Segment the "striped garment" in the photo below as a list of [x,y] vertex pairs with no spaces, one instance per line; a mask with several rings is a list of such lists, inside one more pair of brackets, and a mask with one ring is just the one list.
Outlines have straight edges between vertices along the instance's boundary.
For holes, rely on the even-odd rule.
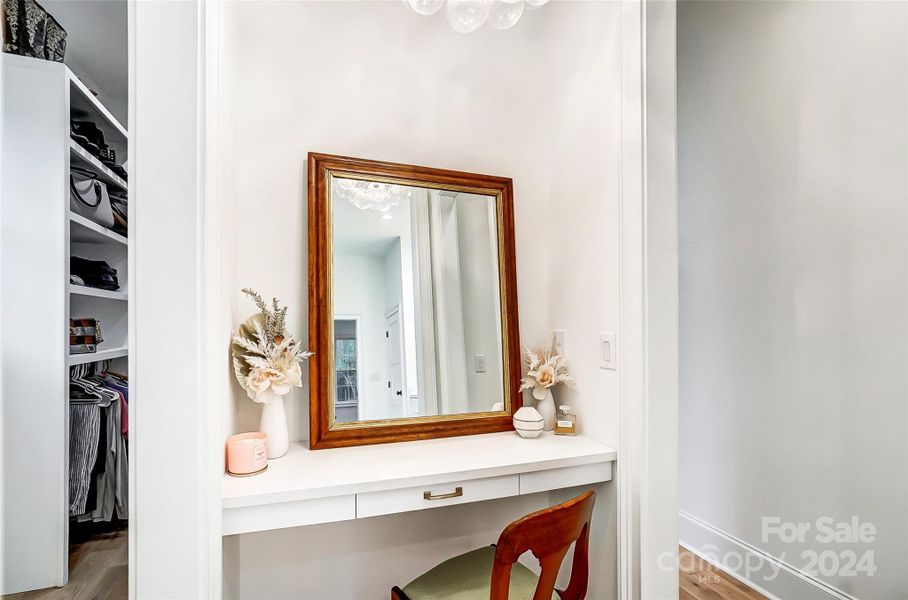
[[91,479],[91,474],[97,458],[98,442],[100,430],[100,406],[96,404],[84,404],[70,403],[70,445],[69,492],[70,503],[69,512],[70,516],[80,515],[86,511],[86,505]]

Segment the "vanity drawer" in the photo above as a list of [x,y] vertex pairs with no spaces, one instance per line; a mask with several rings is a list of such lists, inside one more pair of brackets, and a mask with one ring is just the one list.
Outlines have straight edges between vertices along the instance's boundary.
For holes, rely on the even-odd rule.
[[224,508],[222,515],[222,535],[228,535],[341,521],[356,519],[356,503],[354,494],[349,495],[240,507]]
[[605,462],[524,473],[519,474],[520,488],[520,493],[525,495],[543,491],[586,485],[608,481],[612,480],[612,462]]
[[460,504],[519,495],[519,479],[518,474],[498,477],[469,480],[375,492],[370,492],[357,494],[356,517],[360,518]]

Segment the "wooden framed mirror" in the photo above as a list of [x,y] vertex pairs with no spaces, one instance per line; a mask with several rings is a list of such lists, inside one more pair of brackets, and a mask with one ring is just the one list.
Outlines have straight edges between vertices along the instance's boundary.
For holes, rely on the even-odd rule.
[[512,415],[521,405],[512,180],[507,178],[322,154],[310,153],[308,163],[309,348],[316,353],[310,359],[310,448],[317,449],[495,432],[512,429]]

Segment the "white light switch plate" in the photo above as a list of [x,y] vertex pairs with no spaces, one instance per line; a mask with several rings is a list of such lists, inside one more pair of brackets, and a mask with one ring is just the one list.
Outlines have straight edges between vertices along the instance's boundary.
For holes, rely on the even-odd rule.
[[616,334],[613,332],[603,332],[599,334],[599,365],[601,369],[605,369],[616,370],[617,349],[616,342]]
[[480,373],[486,372],[486,354],[474,354],[474,368],[475,372]]
[[552,333],[552,348],[556,354],[560,354],[564,356],[566,353],[566,333],[564,329],[555,329]]

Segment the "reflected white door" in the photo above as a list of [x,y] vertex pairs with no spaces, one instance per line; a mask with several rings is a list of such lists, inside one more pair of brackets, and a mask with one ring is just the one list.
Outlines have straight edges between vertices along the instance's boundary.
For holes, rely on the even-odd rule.
[[404,393],[405,384],[403,338],[400,310],[400,304],[386,315],[386,333],[389,368],[388,395],[389,418],[393,418],[406,416],[405,412]]

